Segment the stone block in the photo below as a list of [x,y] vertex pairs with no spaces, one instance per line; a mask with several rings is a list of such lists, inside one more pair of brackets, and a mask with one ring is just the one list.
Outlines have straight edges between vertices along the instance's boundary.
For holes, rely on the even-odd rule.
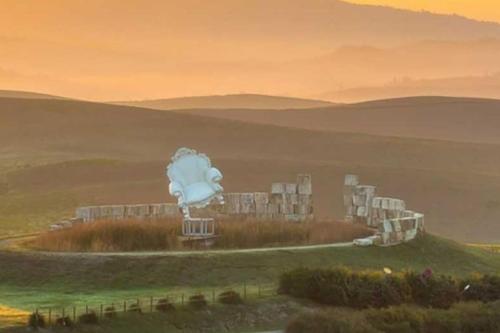
[[297,184],[291,183],[286,183],[284,184],[285,188],[285,193],[288,194],[297,194]]
[[281,194],[286,193],[286,183],[279,183],[275,182],[277,183],[272,183],[271,189],[271,193],[274,194]]
[[359,177],[356,175],[347,175],[345,176],[344,185],[349,186],[355,186],[359,185]]
[[310,174],[299,174],[297,177],[297,190],[298,194],[305,194],[312,195],[312,178]]
[[254,214],[255,212],[255,208],[254,193],[241,193],[240,198],[240,214]]

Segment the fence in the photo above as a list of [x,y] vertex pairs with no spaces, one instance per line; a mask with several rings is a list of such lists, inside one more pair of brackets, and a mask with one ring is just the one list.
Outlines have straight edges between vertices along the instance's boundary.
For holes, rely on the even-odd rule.
[[95,313],[97,320],[117,317],[126,313],[136,312],[147,313],[162,312],[157,306],[161,304],[165,306],[165,300],[170,304],[176,306],[190,306],[190,297],[202,295],[208,306],[218,302],[218,297],[222,292],[229,291],[235,291],[240,295],[243,301],[257,299],[272,297],[277,295],[277,289],[275,285],[249,285],[245,284],[239,287],[215,289],[189,293],[167,293],[164,295],[125,299],[117,302],[77,305],[65,307],[39,307],[34,309],[33,313],[43,317],[47,326],[60,325],[64,325],[61,319],[68,318],[74,323],[78,322],[81,315]]

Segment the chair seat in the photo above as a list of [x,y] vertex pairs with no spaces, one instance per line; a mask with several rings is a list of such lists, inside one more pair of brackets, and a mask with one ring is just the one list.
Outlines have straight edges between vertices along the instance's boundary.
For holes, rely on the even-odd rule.
[[212,198],[216,193],[214,189],[206,182],[200,182],[189,185],[184,190],[185,199],[185,205],[192,205],[201,204],[207,201],[207,198]]

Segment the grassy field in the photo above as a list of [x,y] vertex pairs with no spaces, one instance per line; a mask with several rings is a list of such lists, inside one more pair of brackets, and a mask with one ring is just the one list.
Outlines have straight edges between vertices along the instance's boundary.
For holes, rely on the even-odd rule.
[[371,269],[380,270],[384,267],[389,267],[396,271],[407,269],[421,271],[429,266],[438,274],[448,274],[463,276],[474,272],[497,273],[500,269],[500,255],[479,249],[463,246],[457,243],[432,236],[426,236],[425,238],[393,248],[329,248],[306,250],[274,251],[255,253],[245,253],[206,255],[202,253],[179,257],[175,256],[111,256],[40,254],[12,252],[0,252],[0,286],[1,304],[21,309],[32,309],[36,306],[68,306],[75,303],[82,304],[86,302],[97,303],[142,296],[163,295],[167,293],[191,293],[229,287],[241,288],[245,284],[250,288],[255,288],[259,285],[271,286],[276,284],[280,273],[290,269],[300,267],[328,267],[347,266],[357,269]]

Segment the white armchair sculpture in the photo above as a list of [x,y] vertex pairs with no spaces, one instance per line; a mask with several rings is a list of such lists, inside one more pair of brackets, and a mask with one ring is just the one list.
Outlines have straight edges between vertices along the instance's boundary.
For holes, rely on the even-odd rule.
[[[214,235],[214,230],[213,219],[199,218],[191,218],[189,208],[192,207],[201,208],[207,206],[212,200],[216,200],[221,204],[225,203],[222,196],[223,188],[219,183],[223,177],[220,171],[212,166],[209,158],[204,154],[198,153],[194,150],[187,148],[180,148],[171,159],[171,163],[167,166],[167,175],[170,181],[169,190],[170,194],[178,199],[178,206],[182,209],[184,217],[183,230],[183,234],[187,236],[195,236]],[[209,225],[211,225],[211,231],[209,231]]]

